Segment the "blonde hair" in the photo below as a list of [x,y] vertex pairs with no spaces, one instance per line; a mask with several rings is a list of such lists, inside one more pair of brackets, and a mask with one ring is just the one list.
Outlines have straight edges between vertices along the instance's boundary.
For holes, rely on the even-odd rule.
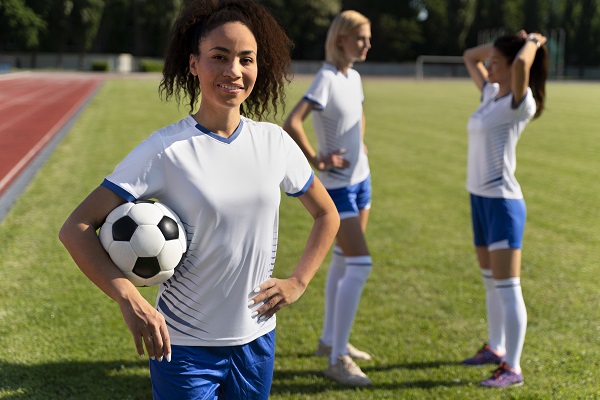
[[353,32],[363,25],[368,24],[370,25],[370,20],[359,12],[352,10],[347,10],[337,15],[331,23],[327,35],[325,46],[325,55],[326,61],[334,65],[339,69],[345,67],[346,61],[345,55],[343,49],[338,46],[337,41],[339,37],[347,35]]

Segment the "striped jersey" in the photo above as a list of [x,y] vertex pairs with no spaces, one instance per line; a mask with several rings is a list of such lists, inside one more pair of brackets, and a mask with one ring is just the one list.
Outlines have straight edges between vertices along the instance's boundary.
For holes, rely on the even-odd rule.
[[190,117],[156,131],[126,156],[102,184],[130,202],[139,199],[155,199],[171,208],[184,223],[187,235],[188,249],[183,262],[168,281],[160,285],[156,307],[165,316],[172,344],[194,346],[228,346],[246,344],[274,329],[275,317],[261,322],[250,316],[254,308],[248,308],[248,300],[255,295],[252,290],[271,276],[274,268],[278,238],[278,220],[281,190],[292,196],[298,196],[306,192],[314,177],[310,165],[297,145],[279,126],[264,122],[256,122],[243,117],[236,131],[228,138],[218,136],[198,124]]
[[364,150],[363,141],[361,130],[363,111],[362,105],[364,97],[361,79],[359,73],[350,67],[345,75],[331,64],[325,63],[316,75],[311,85],[305,94],[304,99],[312,103],[314,107],[312,118],[320,155],[325,155],[337,150],[343,149],[347,152],[343,156],[349,163],[349,167],[342,169],[332,169],[319,172],[319,178],[327,189],[342,188],[362,182],[368,177],[370,172],[367,155]]
[[525,127],[534,115],[536,111],[536,104],[530,88],[527,88],[526,94],[521,102],[516,108],[512,108],[512,93],[497,99],[499,88],[498,84],[486,82],[482,90],[481,104],[470,118],[468,122],[468,134],[469,138],[467,166],[467,190],[471,193],[482,197],[516,199],[524,198],[520,186],[515,176],[516,166],[516,149],[517,143]]

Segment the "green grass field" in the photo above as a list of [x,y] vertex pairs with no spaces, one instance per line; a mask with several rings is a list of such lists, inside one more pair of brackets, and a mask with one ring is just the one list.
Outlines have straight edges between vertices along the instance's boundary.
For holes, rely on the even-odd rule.
[[[599,84],[550,82],[546,113],[528,126],[520,143],[517,176],[526,194],[528,217],[524,243],[522,285],[530,319],[522,362],[525,386],[502,391],[479,389],[478,382],[489,376],[491,368],[463,368],[458,362],[476,350],[486,338],[484,294],[471,243],[468,196],[464,189],[466,157],[466,121],[479,102],[476,88],[468,81],[428,81],[365,79],[367,136],[374,190],[368,238],[375,266],[365,290],[350,341],[374,354],[374,360],[360,365],[374,383],[369,389],[344,388],[322,377],[326,360],[310,357],[320,333],[326,263],[299,302],[278,313],[278,343],[271,399],[600,399],[600,193],[599,189],[600,151],[598,112]],[[76,267],[57,239],[57,231],[66,217],[130,149],[152,131],[183,116],[187,110],[158,101],[156,80],[108,80],[0,226],[0,399],[151,399],[148,365],[138,357],[117,305],[91,284]],[[297,199],[282,199],[280,245],[275,274],[286,277],[300,253],[311,222]],[[310,80],[299,79],[289,88],[288,111],[302,94]],[[141,288],[149,300],[154,298],[155,288]]]

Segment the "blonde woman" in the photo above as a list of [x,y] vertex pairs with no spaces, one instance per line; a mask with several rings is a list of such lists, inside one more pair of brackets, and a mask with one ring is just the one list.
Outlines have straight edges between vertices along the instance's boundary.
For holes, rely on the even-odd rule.
[[[371,181],[367,153],[363,140],[365,129],[365,119],[362,105],[364,98],[361,78],[358,72],[352,68],[355,62],[364,61],[371,46],[371,25],[369,19],[355,11],[349,10],[341,13],[330,24],[326,42],[326,61],[315,77],[309,89],[295,107],[284,124],[284,128],[297,143],[318,173],[319,177],[336,205],[341,221],[326,282],[323,330],[315,354],[329,357],[329,365],[324,374],[340,383],[355,386],[366,386],[372,383],[353,360],[371,360],[371,355],[354,347],[348,341],[363,288],[372,268],[372,262],[364,234],[367,224],[371,202]],[[303,124],[311,112],[319,150],[314,149],[307,138]]]

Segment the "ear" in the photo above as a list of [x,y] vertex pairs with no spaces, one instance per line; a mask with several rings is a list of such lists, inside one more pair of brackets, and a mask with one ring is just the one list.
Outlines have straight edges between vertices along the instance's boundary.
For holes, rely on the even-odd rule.
[[194,76],[198,76],[198,56],[197,56],[192,53],[189,57],[189,65],[190,73]]

